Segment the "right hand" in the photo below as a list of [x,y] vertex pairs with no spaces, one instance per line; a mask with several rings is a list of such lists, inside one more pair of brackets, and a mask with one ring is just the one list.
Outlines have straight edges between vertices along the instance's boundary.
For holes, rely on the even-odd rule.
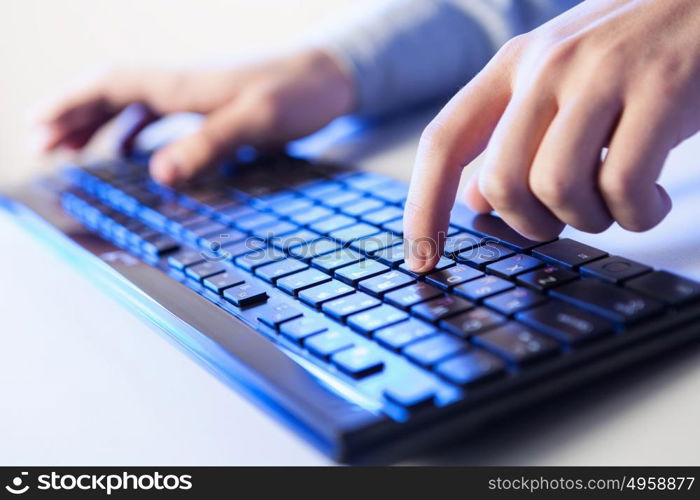
[[248,66],[211,70],[190,70],[120,69],[107,71],[82,82],[42,107],[35,115],[38,147],[46,152],[62,147],[79,149],[86,145],[97,130],[130,104],[138,103],[145,106],[149,120],[174,112],[197,112],[205,115],[205,120],[197,131],[168,145],[153,155],[150,165],[151,175],[159,182],[170,185],[185,181],[233,153],[238,146],[276,147],[316,131],[337,117],[352,111],[354,91],[351,79],[331,57],[321,50],[313,49],[286,57]]

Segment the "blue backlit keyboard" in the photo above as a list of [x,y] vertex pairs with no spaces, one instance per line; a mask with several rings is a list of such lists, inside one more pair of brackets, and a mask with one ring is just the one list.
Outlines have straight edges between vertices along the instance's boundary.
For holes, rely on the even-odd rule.
[[462,206],[453,210],[443,256],[434,271],[419,275],[405,267],[402,237],[402,208],[408,187],[387,177],[279,157],[240,164],[234,174],[175,191],[153,183],[142,166],[123,161],[111,161],[68,170],[60,198],[64,211],[91,231],[166,275],[174,286],[184,285],[231,316],[232,321],[243,321],[329,385],[365,409],[399,424],[449,411],[472,398],[494,397],[502,387],[518,388],[565,367],[568,359],[578,363],[624,346],[625,335],[653,322],[666,324],[700,299],[700,283],[567,239],[544,242],[528,241],[493,215],[475,215]]

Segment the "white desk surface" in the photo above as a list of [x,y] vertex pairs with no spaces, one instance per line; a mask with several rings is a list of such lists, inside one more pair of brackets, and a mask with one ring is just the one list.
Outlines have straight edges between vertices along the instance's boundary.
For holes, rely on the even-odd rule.
[[[0,465],[319,465],[332,463],[271,417],[222,384],[151,327],[120,306],[3,214],[0,218],[0,337]],[[457,445],[415,458],[409,463],[504,465],[696,465],[700,463],[700,347],[693,346],[632,371],[613,376],[605,389],[584,390],[551,403],[545,409],[514,416],[503,425]],[[631,234],[616,228],[595,236],[570,231],[566,233],[603,249],[700,279],[700,234],[698,219],[700,192],[700,137],[695,137],[674,152],[661,180],[673,197],[675,209],[660,226],[645,234]],[[398,133],[389,128],[367,141],[342,140],[333,154],[359,161],[364,167],[408,179],[416,135]]]

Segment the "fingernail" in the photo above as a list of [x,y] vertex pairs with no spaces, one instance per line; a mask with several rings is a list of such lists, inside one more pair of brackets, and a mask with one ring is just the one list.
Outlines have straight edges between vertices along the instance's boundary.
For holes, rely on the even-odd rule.
[[425,240],[415,241],[408,242],[407,255],[408,256],[407,261],[408,267],[415,272],[423,272],[428,270],[431,257],[432,248],[429,242]]

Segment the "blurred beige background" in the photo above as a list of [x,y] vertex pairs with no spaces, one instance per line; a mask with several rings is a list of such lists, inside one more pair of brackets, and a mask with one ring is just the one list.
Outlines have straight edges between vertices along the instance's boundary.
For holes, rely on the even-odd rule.
[[100,64],[178,64],[223,58],[236,55],[252,55],[295,43],[333,21],[343,9],[351,4],[350,0],[80,0],[0,0],[2,7],[0,20],[0,186],[17,183],[50,166],[51,161],[38,158],[28,147],[29,136],[25,116],[30,107],[80,72]]

